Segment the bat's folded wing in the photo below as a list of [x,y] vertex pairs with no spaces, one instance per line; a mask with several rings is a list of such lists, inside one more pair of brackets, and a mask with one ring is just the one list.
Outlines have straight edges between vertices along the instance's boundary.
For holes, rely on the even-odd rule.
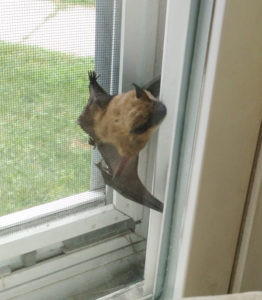
[[117,169],[122,158],[118,153],[116,149],[113,145],[109,144],[99,143],[98,148],[107,166],[105,167],[101,162],[97,165],[101,172],[104,179],[105,183],[113,188],[125,197],[136,202],[158,211],[161,212],[163,211],[163,204],[150,193],[145,187],[140,180],[137,173],[138,161],[138,156],[133,157],[129,159],[127,164],[124,169],[119,176],[115,177],[113,175]]

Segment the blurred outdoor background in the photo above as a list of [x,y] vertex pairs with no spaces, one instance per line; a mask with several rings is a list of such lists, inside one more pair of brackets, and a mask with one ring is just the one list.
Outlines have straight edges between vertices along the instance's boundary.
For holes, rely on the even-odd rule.
[[0,216],[19,210],[86,191],[90,184],[90,171],[91,149],[87,141],[87,136],[75,122],[88,98],[88,70],[94,69],[95,35],[95,0],[0,0],[0,157]]

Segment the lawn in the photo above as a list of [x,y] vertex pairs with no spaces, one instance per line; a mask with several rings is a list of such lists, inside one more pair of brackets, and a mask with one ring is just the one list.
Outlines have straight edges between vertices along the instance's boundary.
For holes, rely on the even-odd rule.
[[76,120],[88,98],[88,70],[93,69],[94,63],[93,57],[87,58],[77,58],[68,55],[40,49],[32,46],[12,45],[0,41],[0,175],[0,216],[5,214],[85,191],[89,189],[91,153],[86,134],[76,124]]

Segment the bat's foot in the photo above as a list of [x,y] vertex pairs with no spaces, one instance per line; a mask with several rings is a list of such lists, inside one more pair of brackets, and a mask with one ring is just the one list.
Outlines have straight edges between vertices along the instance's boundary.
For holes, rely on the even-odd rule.
[[88,141],[89,145],[96,147],[96,143],[94,139],[91,137],[89,137]]
[[100,170],[102,173],[106,173],[108,176],[112,176],[109,168],[104,166],[101,160],[100,162],[95,165],[100,169]]
[[95,71],[88,71],[88,74],[90,83],[93,83],[91,84],[95,83],[100,76],[99,74],[98,77]]

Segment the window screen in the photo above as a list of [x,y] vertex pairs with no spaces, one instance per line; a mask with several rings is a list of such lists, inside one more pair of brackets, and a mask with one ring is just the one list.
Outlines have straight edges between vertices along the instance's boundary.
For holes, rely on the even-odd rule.
[[11,0],[0,0],[0,7],[0,173],[0,216],[20,210],[84,192],[90,189],[102,188],[103,184],[100,175],[91,162],[99,159],[98,154],[92,153],[87,136],[76,123],[77,118],[88,99],[88,70],[95,69],[100,76],[100,82],[107,92],[117,93],[118,81],[120,25],[120,0]]

